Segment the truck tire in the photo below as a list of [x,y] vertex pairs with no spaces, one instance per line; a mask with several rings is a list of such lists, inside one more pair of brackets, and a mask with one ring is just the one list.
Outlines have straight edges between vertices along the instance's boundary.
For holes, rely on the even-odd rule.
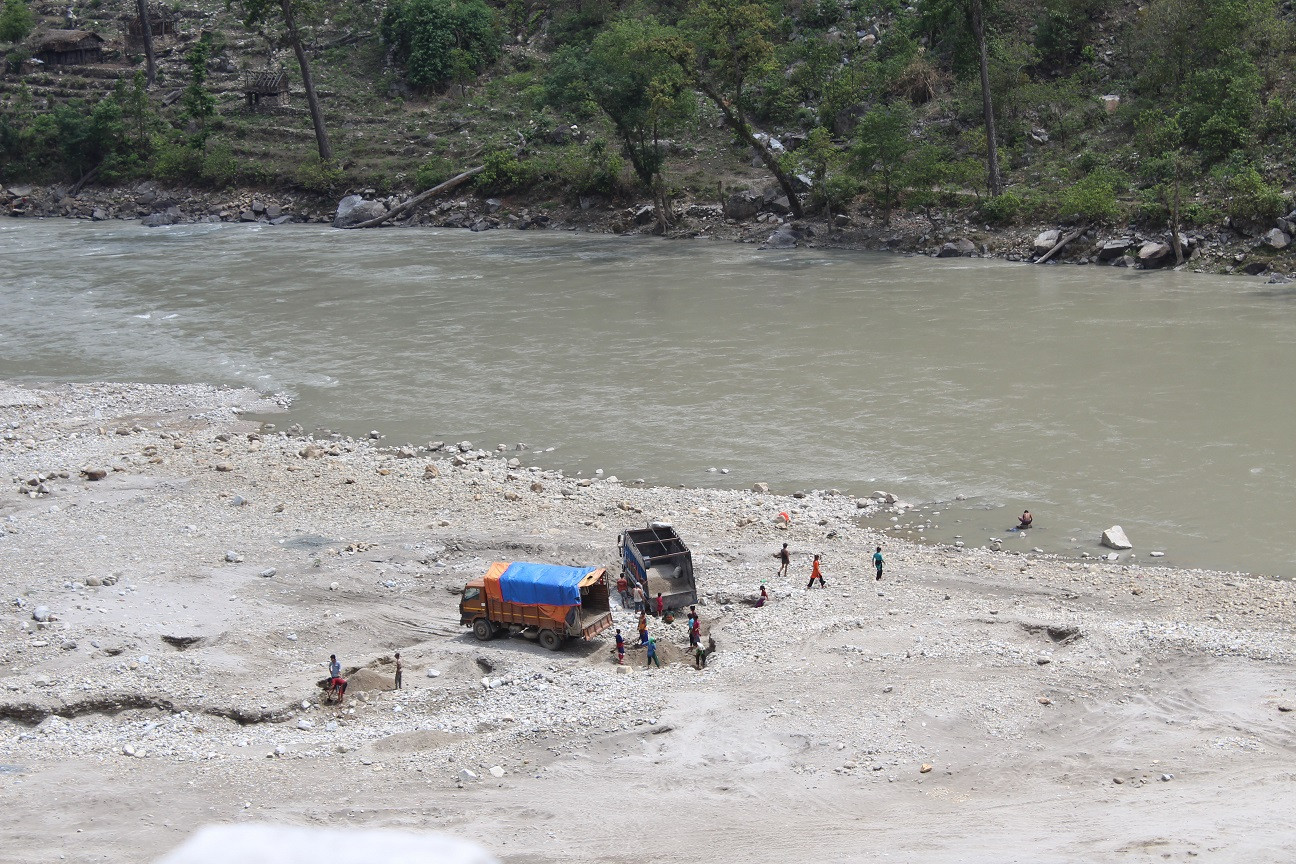
[[483,618],[478,618],[473,623],[473,631],[474,635],[478,640],[487,641],[491,639],[494,635],[494,629],[490,622]]
[[557,651],[561,649],[564,641],[564,637],[554,631],[548,629],[540,630],[538,638],[540,644],[549,651]]

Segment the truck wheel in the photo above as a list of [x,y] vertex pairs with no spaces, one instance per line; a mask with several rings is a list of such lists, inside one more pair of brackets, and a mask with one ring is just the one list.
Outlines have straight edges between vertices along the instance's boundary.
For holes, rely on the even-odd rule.
[[548,650],[553,651],[558,651],[562,647],[564,639],[561,635],[551,630],[546,629],[540,631],[538,639],[541,645]]
[[473,624],[473,632],[475,637],[482,641],[488,641],[493,637],[494,631],[490,622],[485,619],[476,619]]

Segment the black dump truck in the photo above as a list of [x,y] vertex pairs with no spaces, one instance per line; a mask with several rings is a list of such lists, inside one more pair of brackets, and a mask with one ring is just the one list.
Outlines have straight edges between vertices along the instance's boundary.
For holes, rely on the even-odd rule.
[[632,586],[636,581],[644,588],[651,609],[658,593],[662,594],[664,609],[671,610],[686,607],[697,602],[696,585],[691,552],[669,523],[652,522],[646,528],[626,530],[617,538],[622,560],[622,574]]

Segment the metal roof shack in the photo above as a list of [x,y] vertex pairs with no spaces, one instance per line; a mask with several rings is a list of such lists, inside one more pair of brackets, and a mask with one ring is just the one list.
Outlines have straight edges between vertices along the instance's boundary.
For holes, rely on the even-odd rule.
[[34,35],[29,43],[31,48],[33,58],[47,65],[85,65],[103,62],[105,40],[97,34],[89,31],[63,30],[48,30]]
[[266,71],[245,72],[244,93],[248,107],[259,106],[264,98],[272,106],[281,107],[287,104],[289,89],[286,71]]

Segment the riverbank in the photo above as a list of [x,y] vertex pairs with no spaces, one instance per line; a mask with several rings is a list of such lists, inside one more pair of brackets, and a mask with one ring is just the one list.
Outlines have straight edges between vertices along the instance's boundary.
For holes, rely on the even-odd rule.
[[[774,196],[739,191],[722,202],[674,202],[676,222],[664,235],[676,239],[717,239],[780,248],[803,247],[892,252],[935,257],[975,257],[1031,262],[1047,257],[1049,262],[1145,269],[1175,268],[1172,239],[1165,230],[1125,227],[1033,225],[1000,228],[977,222],[972,210],[935,211],[928,217],[897,213],[889,223],[879,214],[861,210],[853,214],[792,220]],[[138,221],[149,227],[206,222],[234,222],[270,224],[333,223],[338,202],[332,198],[249,190],[216,193],[166,187],[150,181],[128,188],[88,188],[69,196],[67,186],[12,185],[0,191],[0,210],[16,217]],[[577,204],[524,197],[483,198],[472,193],[441,198],[394,223],[402,227],[433,227],[472,230],[562,230],[629,235],[658,233],[651,206],[584,197]],[[1296,220],[1296,211],[1259,236],[1224,224],[1180,233],[1185,263],[1177,268],[1199,273],[1267,275],[1272,283],[1286,283],[1296,270],[1290,246]],[[389,210],[409,199],[409,195],[376,196],[370,188],[357,193]]]
[[[853,859],[862,832],[877,854],[934,861],[1002,860],[1005,845],[1039,861],[1205,855],[1275,859],[1291,851],[1296,821],[1282,805],[1292,750],[1295,585],[1198,571],[1073,562],[979,549],[909,545],[859,527],[872,501],[816,491],[798,499],[755,492],[644,487],[535,469],[517,443],[403,449],[339,437],[316,441],[242,419],[285,405],[252,392],[200,386],[108,385],[0,386],[0,465],[13,481],[0,506],[0,580],[7,598],[0,678],[0,778],[10,813],[5,845],[26,860],[149,860],[205,822],[247,820],[444,829],[484,842],[505,861],[607,861],[639,857],[647,835],[656,854],[683,861],[711,860],[714,838],[749,860],[780,860],[792,844],[828,861]],[[607,638],[552,654],[521,638],[479,644],[457,624],[457,591],[494,559],[529,559],[615,567],[617,532],[651,519],[669,519],[695,550],[704,626],[719,648],[704,672],[682,661],[683,625],[653,626],[667,663],[649,673],[631,650],[631,672],[617,670]],[[354,681],[345,709],[323,707],[314,684],[335,652]],[[589,831],[583,814],[615,811],[633,809],[639,830]],[[803,589],[813,553],[822,554],[828,589]],[[785,541],[795,552],[791,577],[777,579],[772,554]],[[873,580],[868,555],[881,542],[888,562],[884,581]],[[404,661],[405,690],[387,690],[396,650]],[[774,599],[761,610],[746,603],[764,581]]]

